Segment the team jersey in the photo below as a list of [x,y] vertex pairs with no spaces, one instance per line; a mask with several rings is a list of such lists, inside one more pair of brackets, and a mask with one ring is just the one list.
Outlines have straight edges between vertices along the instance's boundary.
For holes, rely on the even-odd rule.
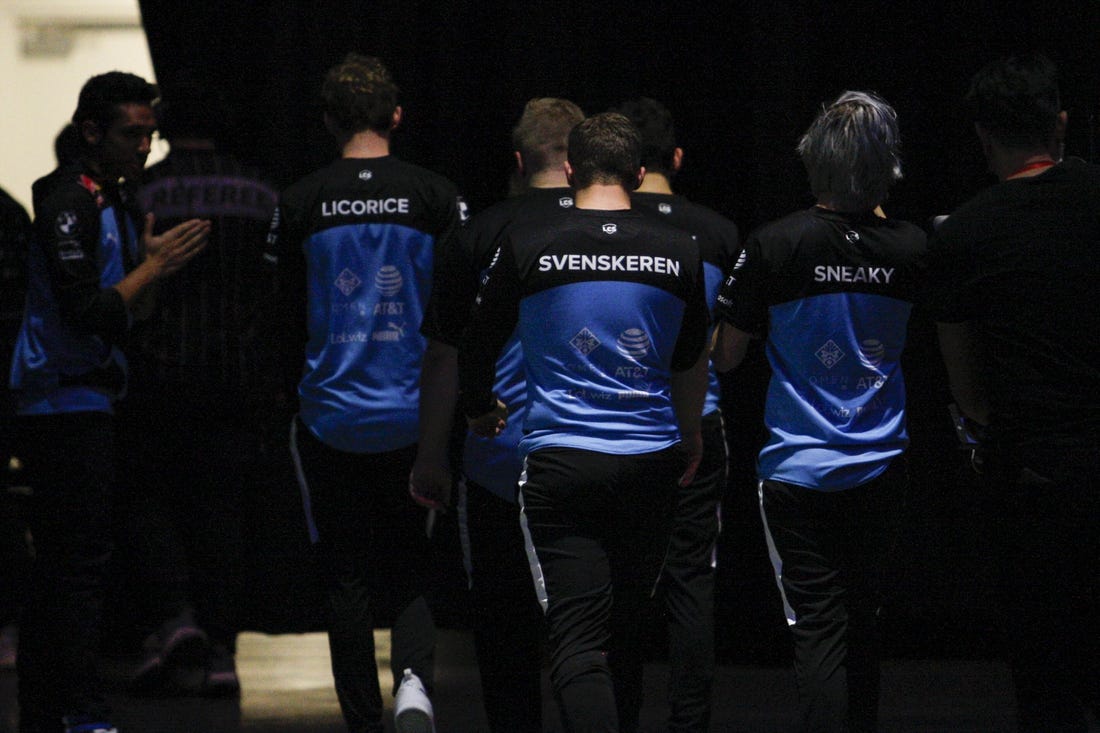
[[359,453],[390,451],[414,444],[417,439],[420,366],[426,342],[419,330],[431,289],[436,249],[444,246],[460,222],[460,201],[454,186],[442,176],[390,156],[365,159],[343,158],[297,182],[282,193],[269,236],[268,258],[278,263],[280,313],[292,330],[287,343],[304,347],[305,358],[297,391],[301,418],[319,440],[338,450]]
[[173,149],[167,158],[146,170],[139,198],[143,210],[155,213],[158,233],[192,218],[208,219],[212,225],[207,247],[183,269],[158,284],[156,313],[142,327],[141,347],[155,368],[161,384],[184,389],[218,390],[220,394],[237,395],[263,388],[269,359],[258,338],[271,303],[270,280],[266,277],[262,258],[265,240],[276,204],[277,192],[254,171],[232,157],[209,150]]
[[862,484],[880,474],[908,444],[905,420],[905,389],[900,363],[910,312],[924,268],[927,240],[922,230],[910,224],[874,216],[836,213],[815,207],[789,215],[752,233],[719,295],[719,315],[741,331],[766,336],[766,351],[772,370],[764,412],[770,438],[759,455],[759,478],[777,480],[821,490],[839,490]]
[[1070,449],[1096,453],[1100,440],[1100,303],[1093,295],[1100,273],[1100,167],[1069,158],[1038,175],[1005,181],[990,187],[954,212],[934,234],[929,309],[937,322],[973,322],[983,342],[982,370],[989,400],[991,437],[1014,459],[1048,471],[1046,462]]
[[[532,190],[498,203],[475,216],[463,226],[439,273],[421,331],[427,336],[455,347],[459,346],[480,285],[484,281],[503,232],[515,221],[547,221],[573,206],[572,190],[567,188],[532,189]],[[506,428],[495,438],[483,438],[468,431],[465,439],[463,453],[463,471],[466,477],[506,500],[515,502],[517,481],[522,470],[522,458],[519,448],[525,414],[526,384],[518,335],[513,332],[496,363],[494,393],[508,408],[509,414]]]
[[689,369],[696,361],[706,341],[708,318],[701,256],[690,235],[640,212],[572,209],[551,221],[516,223],[506,233],[481,295],[459,356],[462,409],[466,415],[482,415],[491,403],[493,363],[514,329],[518,329],[527,378],[527,412],[520,448],[523,455],[542,448],[567,447],[612,454],[639,454],[660,450],[678,442],[679,436],[670,393],[671,371]]
[[114,288],[137,263],[139,254],[135,212],[130,198],[118,187],[101,185],[79,163],[56,173],[52,190],[44,191],[35,213],[34,239],[28,253],[28,286],[25,312],[15,346],[9,386],[17,393],[17,410],[20,414],[35,415],[82,411],[112,412],[112,404],[125,390],[127,362],[118,345],[129,331],[130,317],[120,293]]
[[[635,192],[631,195],[632,203],[639,208],[654,212],[671,224],[692,234],[698,243],[703,260],[707,300],[712,310],[716,307],[718,292],[727,273],[732,267],[740,251],[738,230],[734,223],[713,211],[677,195],[645,192]],[[720,408],[721,389],[717,374],[712,365],[710,372],[709,383],[703,411],[704,415],[716,412]]]

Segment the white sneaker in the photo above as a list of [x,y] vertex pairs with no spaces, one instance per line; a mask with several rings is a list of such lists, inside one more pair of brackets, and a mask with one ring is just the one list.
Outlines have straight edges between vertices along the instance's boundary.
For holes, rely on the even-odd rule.
[[420,679],[409,669],[404,669],[403,678],[395,697],[394,708],[395,733],[435,733],[433,708],[430,700]]

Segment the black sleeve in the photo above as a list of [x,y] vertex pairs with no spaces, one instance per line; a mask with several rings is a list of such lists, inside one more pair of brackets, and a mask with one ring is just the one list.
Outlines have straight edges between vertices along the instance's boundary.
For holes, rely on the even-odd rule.
[[458,359],[460,393],[459,399],[462,412],[469,417],[478,417],[493,407],[493,390],[496,363],[501,351],[513,332],[517,323],[521,290],[517,266],[512,246],[506,239],[476,300],[469,325],[459,350]]
[[[973,297],[976,290],[967,275],[972,270],[966,260],[965,245],[951,238],[948,232],[938,232],[932,235],[929,247],[928,268],[924,289],[920,295],[919,304],[926,315],[936,322],[947,323],[957,323],[969,320],[975,316],[977,308]],[[948,222],[943,227],[948,229]]]
[[308,338],[306,264],[303,246],[303,229],[295,224],[292,207],[280,202],[275,211],[268,236],[264,259],[274,271],[274,315],[272,322],[279,347],[276,357],[278,377],[276,381],[282,384],[286,398],[293,403],[296,399],[298,384],[301,378],[305,347]]
[[96,335],[111,343],[119,342],[129,330],[130,318],[120,293],[113,287],[101,287],[99,262],[100,212],[94,201],[86,192],[74,188],[73,192],[59,191],[45,200],[41,210],[37,212],[34,228],[36,243],[45,258],[52,288],[57,299],[61,317],[65,324],[79,333]]
[[683,371],[689,369],[696,363],[702,350],[706,346],[709,332],[710,314],[706,299],[705,279],[702,268],[702,261],[700,260],[694,287],[688,295],[680,329],[670,365],[673,371]]
[[719,291],[716,316],[719,320],[723,320],[742,331],[759,336],[763,335],[767,329],[767,305],[764,295],[766,268],[759,240],[751,236],[734,263]]
[[480,272],[472,252],[469,239],[472,233],[466,225],[447,241],[435,259],[431,294],[420,331],[424,336],[455,347],[459,346],[479,288]]

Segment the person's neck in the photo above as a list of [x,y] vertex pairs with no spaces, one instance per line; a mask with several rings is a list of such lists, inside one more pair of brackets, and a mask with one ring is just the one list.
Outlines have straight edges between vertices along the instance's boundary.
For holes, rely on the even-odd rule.
[[85,170],[91,179],[101,186],[117,186],[120,177],[111,175],[105,172],[99,161],[92,157],[84,156],[81,159]]
[[368,129],[353,134],[342,142],[341,149],[342,158],[376,158],[388,156],[390,152],[390,145],[389,136]]
[[527,179],[527,187],[532,189],[541,188],[567,188],[569,185],[565,174],[560,166],[556,169],[548,169],[534,173]]
[[594,183],[584,188],[577,190],[574,197],[575,201],[575,208],[580,209],[602,210],[606,211],[631,209],[629,194],[621,184],[608,184]]
[[664,174],[651,171],[647,169],[646,174],[641,184],[635,191],[642,193],[650,193],[670,195],[673,194],[671,187],[669,178]]
[[992,171],[1000,181],[1031,177],[1039,175],[1056,163],[1048,150],[1024,150],[1002,149],[996,157],[991,162]]

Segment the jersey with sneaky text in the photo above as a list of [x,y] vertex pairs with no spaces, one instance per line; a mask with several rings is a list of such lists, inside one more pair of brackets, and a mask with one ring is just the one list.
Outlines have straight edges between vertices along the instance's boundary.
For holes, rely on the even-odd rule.
[[637,211],[573,210],[563,214],[551,224],[518,224],[509,230],[478,302],[459,362],[464,412],[468,415],[481,413],[491,393],[490,367],[517,323],[527,376],[527,414],[521,448],[523,454],[546,447],[568,447],[613,454],[637,454],[660,450],[678,442],[679,436],[670,395],[670,372],[692,367],[705,344],[708,319],[701,258],[691,236]]
[[[461,229],[439,270],[422,331],[428,337],[458,347],[481,283],[485,280],[504,231],[515,222],[549,222],[564,210],[572,208],[574,203],[571,189],[567,188],[533,189],[494,205],[470,219]],[[512,334],[496,363],[495,395],[507,406],[509,413],[505,429],[496,438],[483,438],[468,431],[463,451],[463,472],[466,477],[508,501],[515,502],[517,482],[524,464],[519,449],[525,412],[526,383],[518,335]]]
[[282,194],[269,237],[269,258],[278,261],[282,320],[297,331],[292,343],[304,346],[305,360],[297,390],[302,420],[319,439],[338,450],[360,453],[390,451],[416,443],[420,365],[426,340],[418,333],[431,288],[436,249],[451,237],[460,220],[460,201],[453,185],[441,176],[390,156],[366,159],[342,158],[291,186]]
[[771,437],[759,456],[759,477],[825,490],[837,490],[859,485],[879,475],[906,446],[905,392],[900,363],[910,313],[924,267],[927,240],[922,230],[908,223],[873,216],[840,214],[815,207],[783,218],[752,233],[719,296],[719,314],[738,329],[767,337],[766,349],[772,372],[764,415]]

